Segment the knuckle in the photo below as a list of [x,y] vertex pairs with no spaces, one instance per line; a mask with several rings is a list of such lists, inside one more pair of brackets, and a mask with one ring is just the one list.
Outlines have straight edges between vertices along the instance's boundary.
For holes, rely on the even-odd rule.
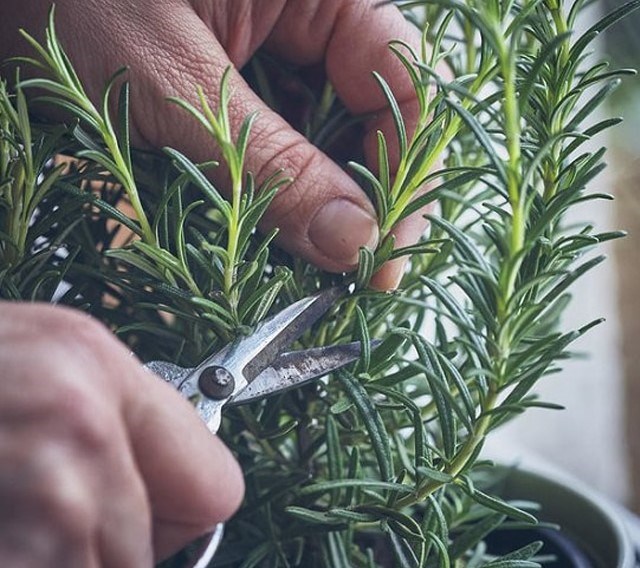
[[53,370],[53,377],[49,382],[54,387],[36,392],[31,396],[30,410],[33,420],[46,429],[46,435],[49,439],[83,455],[101,456],[110,452],[118,438],[118,411],[111,402],[90,384],[90,380],[77,380],[77,368],[67,367]]
[[59,403],[59,410],[65,413],[64,417],[63,436],[69,440],[73,446],[85,453],[96,455],[107,454],[114,444],[114,425],[108,407],[96,403],[94,397],[88,395],[81,389],[68,388],[65,394],[67,398]]
[[[16,416],[26,425],[28,420],[45,428],[46,436],[69,447],[96,454],[107,451],[112,446],[113,432],[118,427],[117,389],[105,379],[105,368],[114,363],[112,346],[118,344],[107,329],[88,316],[72,310],[42,306],[24,311],[25,319],[34,320],[20,332],[21,337],[12,339],[11,352],[2,359],[10,368],[9,375],[16,385],[28,385],[29,398],[20,395],[18,387],[4,390],[20,411]],[[108,378],[118,379],[119,373],[109,374]]]
[[[262,142],[264,152],[258,153],[270,156],[257,167],[256,178],[259,182],[280,171],[292,181],[279,189],[269,209],[270,224],[276,224],[286,218],[290,224],[297,219],[301,220],[305,219],[304,206],[312,200],[307,199],[308,195],[304,188],[318,186],[317,172],[321,170],[321,154],[310,145],[306,140],[296,137],[292,140],[281,142],[279,134],[275,133]],[[301,213],[300,215],[290,216],[293,211]]]
[[54,343],[55,347],[70,355],[87,350],[92,351],[106,342],[114,342],[113,337],[103,325],[93,318],[79,311],[61,307],[39,306],[31,314],[37,324],[37,331],[34,340],[49,343]]
[[32,466],[39,472],[37,487],[33,488],[32,497],[39,516],[49,526],[54,527],[66,539],[74,541],[86,539],[93,531],[96,524],[96,508],[91,498],[87,487],[78,476],[78,469],[74,468],[72,460],[62,452],[52,458],[52,449],[42,450],[39,455],[40,462]]
[[99,394],[95,392],[83,382],[73,381],[64,376],[59,380],[53,380],[55,387],[47,392],[33,393],[29,407],[30,420],[46,431],[42,435],[53,443],[61,445],[78,454],[94,458],[110,454],[118,439],[118,431],[117,414],[112,405],[100,399]]
[[39,508],[42,516],[49,520],[49,524],[58,528],[68,540],[75,541],[83,540],[91,535],[94,524],[93,511],[88,499],[80,497],[69,492],[60,489],[50,491],[40,499]]
[[[51,372],[65,374],[67,383],[83,383],[88,383],[92,373],[96,376],[103,374],[101,370],[108,369],[110,364],[114,364],[118,357],[127,356],[127,351],[104,325],[88,315],[70,309],[56,309],[55,313],[51,312],[44,317],[38,335],[34,339],[35,343],[40,343],[42,351],[49,355],[46,359],[52,367]],[[85,377],[86,381],[78,380],[79,376]],[[117,373],[113,378],[118,379]],[[74,387],[69,384],[69,389]],[[76,375],[72,377],[74,370]]]
[[69,311],[63,315],[63,321],[59,322],[61,327],[64,331],[64,336],[63,340],[70,348],[75,350],[79,348],[91,352],[95,351],[95,349],[106,342],[114,342],[113,338],[106,328],[96,320],[82,313],[73,311]]
[[314,153],[313,147],[301,136],[293,133],[286,128],[280,127],[270,131],[266,129],[260,133],[254,133],[252,144],[258,155],[268,156],[257,169],[256,174],[258,181],[264,180],[278,170],[282,170],[285,175],[298,179],[306,169],[306,165],[312,160]]

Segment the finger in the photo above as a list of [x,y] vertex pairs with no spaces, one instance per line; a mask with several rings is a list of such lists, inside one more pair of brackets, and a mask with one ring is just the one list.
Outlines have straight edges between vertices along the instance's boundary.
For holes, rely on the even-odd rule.
[[398,143],[388,102],[373,75],[376,71],[389,85],[398,101],[409,135],[414,131],[418,117],[417,99],[413,85],[401,62],[388,47],[392,40],[404,41],[418,51],[421,43],[420,31],[408,22],[395,6],[373,0],[335,0],[329,1],[289,0],[266,44],[268,48],[285,58],[299,64],[314,64],[324,59],[328,77],[342,101],[354,115],[372,115],[367,124],[366,153],[371,166],[375,166],[376,153],[375,134],[378,129],[383,131],[388,141],[392,166],[398,166]]
[[[51,559],[60,556],[60,562],[54,565],[134,568],[152,566],[150,512],[140,473],[133,458],[120,411],[119,397],[110,365],[103,362],[106,357],[94,357],[93,351],[107,356],[115,344],[117,356],[123,349],[109,334],[87,317],[64,310],[40,306],[16,306],[3,305],[2,316],[17,315],[11,330],[1,329],[2,347],[0,355],[7,378],[1,382],[0,432],[12,431],[13,448],[0,445],[0,456],[4,464],[0,481],[0,503],[3,489],[12,488],[8,498],[24,521],[34,552],[43,540],[30,532],[42,526],[41,534],[48,534],[50,545],[60,549],[47,555]],[[42,377],[46,377],[48,388],[42,388]]]
[[[100,327],[87,317],[48,306],[4,305],[1,316],[12,322],[9,328],[0,325],[0,356],[5,377],[0,383],[0,434],[11,433],[9,445],[0,438],[0,511],[13,511],[14,522],[21,525],[32,555],[47,558],[43,565],[133,568],[152,565],[149,506],[139,473],[132,458],[117,403],[117,389],[110,388],[112,383],[108,365],[99,365],[91,353],[103,344],[121,346]],[[43,387],[43,376],[48,387]]]
[[[401,221],[389,232],[394,239],[394,248],[398,249],[415,244],[425,232],[428,222],[426,216],[433,210],[434,206],[432,202]],[[373,276],[370,282],[370,287],[376,290],[383,291],[393,290],[399,287],[409,261],[410,256],[404,256],[385,263]],[[431,190],[433,186],[433,181],[421,188],[416,194],[416,198]],[[438,159],[435,169],[441,167],[443,163]]]
[[[334,40],[328,51],[327,66],[329,75],[336,84],[336,88],[352,112],[374,113],[366,124],[364,143],[365,157],[370,168],[377,169],[377,132],[382,131],[388,144],[390,169],[395,175],[400,161],[400,152],[394,117],[380,88],[372,77],[372,71],[378,72],[389,85],[398,102],[408,135],[412,135],[417,125],[420,112],[415,90],[408,74],[397,57],[389,50],[388,43],[393,40],[402,40],[419,53],[421,39],[419,31],[404,18],[398,9],[393,6],[370,2],[368,7],[357,9],[352,6],[344,9],[334,31]],[[396,249],[415,244],[424,233],[428,223],[424,217],[429,208],[424,208],[405,219],[392,229]],[[397,288],[400,284],[408,259],[404,257],[386,263],[373,277],[370,283],[372,288],[384,291]],[[365,46],[353,60],[340,64],[339,54],[354,52],[348,47],[361,44]],[[365,77],[353,77],[358,68],[369,75],[365,88],[354,88],[358,81],[366,81]],[[428,191],[429,187],[423,187],[418,194]],[[360,30],[355,36],[347,30]]]
[[[152,545],[152,516],[151,507],[143,479],[121,420],[118,416],[112,423],[110,442],[101,453],[103,476],[101,482],[101,493],[107,497],[100,500],[100,520],[95,541],[100,554],[101,564],[104,568],[149,568],[153,566],[154,553]],[[87,476],[97,465],[95,456],[89,456],[86,466]]]
[[[365,0],[359,1],[310,2],[302,0],[294,0],[289,2],[268,42],[268,46],[277,53],[301,64],[314,63],[326,55],[327,73],[338,94],[350,111],[356,114],[367,114],[371,116],[365,123],[364,151],[368,166],[377,171],[377,131],[383,132],[388,144],[391,172],[396,173],[399,162],[399,145],[393,117],[384,94],[373,77],[374,71],[380,74],[389,85],[397,100],[409,137],[415,131],[419,115],[419,107],[414,88],[406,71],[399,60],[388,48],[389,41],[402,40],[418,51],[421,39],[418,30],[410,24],[394,6]],[[421,210],[393,229],[397,248],[416,243],[427,226]],[[399,259],[386,264],[374,277],[370,285],[385,290],[397,287],[406,261]]]
[[156,552],[167,553],[185,544],[193,537],[204,532],[218,522],[228,519],[238,509],[244,490],[242,474],[236,461],[221,441],[210,433],[189,403],[180,398],[169,385],[163,383],[147,372],[148,377],[140,378],[144,400],[132,400],[128,415],[134,451],[145,481],[151,504],[155,526],[172,525],[182,526],[180,533],[171,537],[167,535],[167,541],[163,543],[154,535]]
[[[387,262],[372,276],[370,283],[370,287],[376,290],[383,291],[394,290],[399,286],[403,276],[407,262],[406,257],[401,257]],[[395,240],[394,246],[397,249],[415,244],[419,237],[424,231],[427,225],[426,220],[421,216],[414,215],[405,219],[393,228],[391,232]]]

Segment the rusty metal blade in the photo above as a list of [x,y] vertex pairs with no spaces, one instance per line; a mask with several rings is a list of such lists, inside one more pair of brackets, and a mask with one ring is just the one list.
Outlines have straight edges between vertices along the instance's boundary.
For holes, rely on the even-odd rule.
[[238,358],[239,363],[246,362],[242,367],[242,373],[249,383],[276,360],[284,351],[330,309],[344,292],[342,288],[331,288],[316,295],[299,301],[286,308],[271,318],[262,322],[250,336],[239,341],[232,349],[234,358]]
[[[313,348],[281,354],[271,365],[258,374],[252,382],[241,392],[229,401],[230,405],[244,404],[297,387],[327,374],[357,360],[361,353],[361,342],[354,342],[343,345]],[[381,342],[376,340],[371,342],[372,349]]]

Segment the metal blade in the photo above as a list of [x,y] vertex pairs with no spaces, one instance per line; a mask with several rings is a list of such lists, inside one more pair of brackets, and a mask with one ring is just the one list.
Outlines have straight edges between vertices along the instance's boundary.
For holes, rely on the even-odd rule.
[[282,354],[284,350],[300,337],[323,315],[332,307],[345,290],[340,288],[332,288],[314,296],[305,298],[293,304],[258,326],[252,335],[239,341],[232,349],[233,353],[229,353],[229,362],[240,367],[245,378],[250,383],[265,369],[269,366]]
[[[229,401],[229,405],[238,405],[250,402],[297,387],[323,376],[352,362],[359,358],[362,350],[360,341],[343,345],[313,348],[281,354],[271,365],[258,374],[252,382],[241,392]],[[381,342],[377,340],[371,342],[372,349]]]
[[185,368],[166,361],[151,361],[143,366],[148,370],[154,373],[167,382],[171,384],[178,390],[184,380],[193,370],[192,368]]

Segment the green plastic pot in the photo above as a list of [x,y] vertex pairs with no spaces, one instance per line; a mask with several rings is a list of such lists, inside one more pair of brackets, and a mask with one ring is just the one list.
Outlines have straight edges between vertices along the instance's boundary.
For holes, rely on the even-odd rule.
[[537,515],[540,520],[560,525],[560,532],[554,535],[552,531],[542,531],[543,539],[549,538],[553,541],[548,547],[561,552],[562,558],[552,566],[560,568],[636,568],[635,549],[626,524],[627,519],[624,511],[584,484],[561,472],[501,466],[505,469],[505,476],[500,486],[499,492],[503,498],[510,500],[523,500],[537,502],[541,508]]

